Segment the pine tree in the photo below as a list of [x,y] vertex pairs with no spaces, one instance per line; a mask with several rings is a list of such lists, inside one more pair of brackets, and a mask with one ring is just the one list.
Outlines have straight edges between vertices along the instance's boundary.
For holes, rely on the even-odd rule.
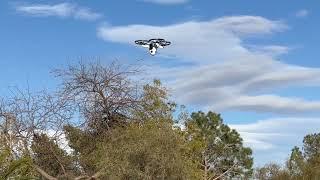
[[199,163],[199,165],[203,171],[203,175],[204,179],[222,178],[233,178],[231,177],[245,178],[249,177],[252,173],[253,158],[251,157],[252,153],[252,150],[243,146],[242,139],[238,133],[224,124],[222,119],[219,114],[209,112],[206,114],[201,112],[191,114],[191,119],[186,122],[187,139],[189,139],[192,150],[191,155],[195,156]]

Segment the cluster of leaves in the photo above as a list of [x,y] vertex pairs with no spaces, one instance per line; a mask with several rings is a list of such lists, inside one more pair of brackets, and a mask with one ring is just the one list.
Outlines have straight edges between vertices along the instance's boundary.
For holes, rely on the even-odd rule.
[[137,123],[131,124],[123,130],[123,128],[115,129],[110,137],[108,138],[106,143],[102,144],[99,153],[102,160],[99,163],[99,167],[105,175],[106,179],[198,179],[200,172],[196,167],[195,163],[187,156],[187,144],[182,136],[173,129],[171,124],[167,122],[156,122],[152,120],[147,121],[142,126]]
[[286,179],[290,180],[290,179],[294,180],[307,179],[319,179],[320,175],[320,133],[315,133],[313,134],[309,134],[304,137],[302,150],[296,146],[292,149],[291,154],[287,161],[285,166],[281,167],[276,164],[269,164],[257,169],[255,174],[256,178],[264,180],[275,179]]
[[29,179],[33,177],[32,174],[32,172],[31,159],[27,157],[21,157],[18,159],[13,159],[9,149],[3,149],[1,150],[0,151],[0,179]]

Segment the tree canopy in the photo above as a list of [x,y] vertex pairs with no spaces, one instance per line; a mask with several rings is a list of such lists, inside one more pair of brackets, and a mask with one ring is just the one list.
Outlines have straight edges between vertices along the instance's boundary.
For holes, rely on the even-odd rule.
[[[104,65],[100,63],[93,63],[85,64],[81,63],[76,65],[71,65],[64,69],[54,70],[54,73],[62,82],[55,92],[51,93],[43,91],[32,93],[28,90],[17,90],[13,97],[5,98],[0,105],[0,123],[1,141],[0,158],[0,176],[3,180],[7,178],[20,179],[27,178],[55,180],[62,179],[135,179],[176,179],[176,180],[249,178],[252,173],[252,152],[250,148],[244,147],[242,139],[238,133],[224,124],[219,114],[212,112],[205,113],[200,111],[190,115],[177,109],[177,104],[172,100],[166,87],[162,85],[160,80],[143,83],[139,82],[135,76],[138,71],[115,63]],[[307,151],[311,156],[316,151],[309,147]]]
[[251,149],[243,146],[242,139],[238,133],[224,124],[220,114],[209,112],[206,114],[202,112],[198,112],[196,113],[192,113],[191,118],[186,123],[186,128],[187,138],[190,139],[190,143],[192,150],[191,154],[197,159],[199,165],[203,172],[204,179],[210,179],[222,177],[225,178],[248,178],[252,173],[253,158],[251,157],[252,153]]
[[253,163],[252,150],[244,145],[239,133],[224,123],[220,114],[212,111],[206,112],[199,111],[189,114],[185,107],[181,110],[169,95],[168,89],[162,85],[160,80],[141,83],[135,76],[139,71],[113,63],[105,66],[100,63],[93,63],[85,64],[82,63],[54,71],[55,76],[61,79],[61,85],[52,94],[45,91],[31,92],[27,90],[14,89],[12,96],[2,98],[0,102],[0,179],[46,179],[50,180],[69,179],[83,180],[87,179],[134,180],[162,179],[191,180],[202,179],[206,180],[237,179],[249,179],[253,178],[265,180],[274,179],[316,179],[320,177],[320,133],[305,135],[302,148],[295,146],[292,150],[285,165],[281,166],[273,163],[269,163],[263,167],[253,170]]

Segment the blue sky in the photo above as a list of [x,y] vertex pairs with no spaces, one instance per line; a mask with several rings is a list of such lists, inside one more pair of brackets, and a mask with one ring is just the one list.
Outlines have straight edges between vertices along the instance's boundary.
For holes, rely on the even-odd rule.
[[[0,93],[5,96],[9,93],[9,87],[16,86],[23,88],[28,85],[34,90],[42,88],[54,89],[58,83],[49,72],[54,68],[79,61],[79,57],[88,62],[98,57],[106,63],[119,58],[122,62],[144,66],[150,78],[156,77],[162,79],[170,89],[174,99],[194,110],[209,110],[220,112],[227,123],[239,131],[247,145],[254,149],[255,165],[261,165],[270,161],[283,162],[294,145],[300,145],[305,134],[320,131],[320,98],[319,94],[320,66],[318,50],[320,38],[317,34],[320,30],[320,26],[317,22],[320,17],[317,1],[258,1],[254,0],[242,1],[224,0],[226,1],[164,0],[72,1],[41,1],[0,1],[0,68]],[[135,39],[151,38],[156,36],[166,38],[172,42],[171,47],[161,49],[157,57],[150,57],[145,50],[132,44]],[[136,61],[142,57],[143,61]]]

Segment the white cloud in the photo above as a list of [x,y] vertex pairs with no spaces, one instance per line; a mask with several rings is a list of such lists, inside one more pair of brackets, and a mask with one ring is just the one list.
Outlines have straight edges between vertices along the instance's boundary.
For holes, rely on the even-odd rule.
[[309,112],[318,112],[320,108],[320,101],[314,101],[316,102],[308,101],[304,100],[300,98],[290,97],[291,98],[272,95],[259,95],[257,96],[237,95],[224,100],[213,107],[218,110],[223,109],[229,109],[249,111],[262,112],[268,111],[269,112],[281,114],[295,114]]
[[78,9],[74,11],[74,17],[79,19],[88,20],[95,20],[100,18],[101,16],[102,18],[102,15],[98,13],[92,12],[90,9],[86,8],[78,8]]
[[[260,166],[271,161],[270,160],[281,160],[282,162],[287,158],[289,154],[291,149],[295,146],[301,146],[303,138],[307,134],[319,132],[320,119],[316,118],[271,118],[273,119],[259,120],[259,121],[247,124],[230,124],[229,126],[234,129],[236,129],[244,140],[245,145],[250,147],[254,150],[256,163],[258,161]],[[275,157],[281,158],[279,159],[275,159]],[[286,153],[279,153],[284,152]]]
[[16,9],[17,11],[32,15],[41,16],[58,16],[65,17],[70,15],[71,14],[71,10],[74,7],[67,3],[60,3],[62,4],[52,5],[45,5],[41,4],[24,6],[17,6]]
[[307,17],[309,15],[309,11],[305,9],[300,9],[302,10],[297,11],[295,15],[296,15],[296,17],[302,18],[303,17]]
[[195,61],[199,64],[217,62],[222,62],[226,60],[238,59],[244,57],[250,57],[251,53],[246,48],[241,45],[242,41],[241,37],[250,35],[269,34],[278,31],[282,31],[288,27],[285,24],[279,21],[272,21],[261,17],[249,16],[236,16],[232,17],[224,17],[208,21],[201,22],[195,21],[191,21],[179,24],[175,24],[167,26],[134,25],[116,27],[110,26],[103,26],[98,28],[98,35],[106,41],[110,41],[130,44],[137,39],[145,39],[157,37],[165,38],[172,41],[170,48],[164,49],[163,52],[169,55],[175,55],[185,61]]
[[139,0],[141,1],[153,3],[160,4],[168,5],[177,4],[181,4],[186,3],[190,0]]
[[95,20],[101,17],[102,16],[98,13],[91,11],[90,9],[81,7],[74,4],[66,3],[61,3],[59,4],[51,5],[45,4],[41,4],[23,5],[19,5],[15,7],[16,11],[23,13],[27,15],[43,17],[54,16],[67,18],[65,17],[72,17],[77,19],[86,20]]
[[320,79],[320,70],[313,68],[307,68],[296,66],[260,59],[262,62],[238,61],[199,67],[193,67],[194,70],[187,68],[178,69],[176,68],[171,71],[162,72],[171,76],[163,79],[176,79],[168,85],[174,88],[179,101],[184,104],[195,104],[204,107],[209,110],[221,111],[226,110],[240,110],[260,112],[269,112],[281,114],[285,114],[313,112],[319,112],[320,108],[320,100],[309,101],[296,97],[284,97],[269,93],[275,89],[279,90],[282,88],[293,87],[301,85],[308,86],[318,86]]
[[[98,36],[107,41],[133,45],[134,40],[139,39],[145,39],[158,37],[165,38],[173,42],[170,47],[160,50],[161,55],[177,57],[178,58],[169,60],[178,63],[183,63],[187,62],[192,65],[184,66],[176,66],[175,68],[161,67],[153,67],[152,72],[158,71],[157,75],[152,74],[168,81],[169,87],[173,88],[174,95],[179,101],[177,102],[189,105],[197,105],[213,110],[240,110],[277,113],[281,114],[315,112],[319,112],[320,108],[320,101],[309,101],[302,98],[294,97],[284,97],[271,93],[275,90],[291,87],[300,86],[318,86],[320,79],[320,69],[291,65],[277,61],[279,54],[287,53],[288,47],[276,45],[271,45],[261,46],[254,44],[248,44],[243,41],[247,38],[270,35],[275,32],[283,31],[289,28],[284,22],[270,20],[262,17],[252,16],[232,16],[230,17],[224,17],[207,21],[190,21],[182,23],[164,26],[138,25],[118,26],[102,26],[98,28]],[[247,47],[263,47],[258,50]]]
[[213,21],[215,25],[218,29],[222,29],[236,34],[243,34],[247,35],[258,34],[263,34],[275,32],[284,30],[288,28],[283,22],[279,21],[275,21],[269,20],[265,18],[257,16],[229,16],[231,17],[227,17],[219,18]]
[[265,46],[255,46],[247,47],[254,52],[261,54],[267,54],[267,55],[275,57],[283,54],[287,54],[289,52],[290,48],[285,46],[275,45],[269,45]]
[[54,130],[50,130],[50,129],[46,131],[38,132],[39,133],[43,133],[47,135],[49,137],[55,140],[59,147],[60,148],[64,150],[69,154],[70,154],[74,151],[73,150],[69,145],[67,138],[64,132],[60,130],[56,131]]
[[[166,64],[175,63],[174,67],[157,64],[153,60],[150,64],[150,78],[157,77],[166,80],[168,87],[172,88],[173,94],[180,104],[193,105],[215,111],[235,110],[240,111],[252,111],[264,113],[272,113],[291,116],[296,113],[300,117],[305,113],[320,112],[320,100],[307,100],[302,97],[285,97],[274,92],[282,89],[302,86],[319,87],[320,81],[320,68],[312,68],[289,64],[279,61],[281,54],[289,53],[290,47],[273,44],[268,45],[248,44],[247,38],[260,38],[260,36],[269,36],[276,32],[280,32],[289,28],[284,22],[270,20],[262,17],[250,16],[234,16],[232,17],[224,17],[207,21],[192,21],[164,26],[140,25],[136,24],[125,26],[103,26],[98,28],[98,36],[106,41],[134,45],[134,40],[158,37],[165,38],[172,42],[172,46],[160,50],[159,56],[177,57],[168,59]],[[303,138],[306,134],[319,131],[320,119],[314,118],[273,118],[246,124],[231,124],[230,126],[238,131],[243,138],[246,145],[254,149],[255,162],[261,165],[271,160],[284,161],[293,146],[301,144]]]

